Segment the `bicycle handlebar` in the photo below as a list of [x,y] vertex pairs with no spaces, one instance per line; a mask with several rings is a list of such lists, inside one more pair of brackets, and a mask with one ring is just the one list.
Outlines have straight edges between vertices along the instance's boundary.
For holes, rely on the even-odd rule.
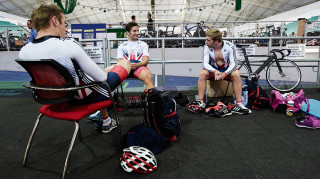
[[[274,54],[276,58],[276,53],[280,53],[281,54],[281,58],[282,60],[285,56],[289,56],[291,52],[291,49],[274,49],[270,51],[270,52]],[[288,54],[284,54],[283,51],[286,51],[287,53]]]
[[[281,58],[279,59],[283,59],[285,56],[289,56],[291,53],[291,49],[274,49],[269,52],[272,53],[275,59],[276,58],[277,60],[277,56],[276,53],[280,53],[281,54]],[[260,57],[271,56],[269,55],[247,55],[246,51],[246,47],[251,45],[243,44],[237,44],[238,47],[241,47],[241,49],[243,52],[244,56],[251,57]],[[286,54],[282,52],[284,51],[288,52]]]

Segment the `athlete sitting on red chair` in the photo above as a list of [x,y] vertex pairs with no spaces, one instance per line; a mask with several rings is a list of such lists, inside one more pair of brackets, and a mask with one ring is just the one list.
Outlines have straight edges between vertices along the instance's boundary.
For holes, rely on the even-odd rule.
[[[32,12],[31,19],[38,33],[36,38],[21,49],[19,56],[20,59],[53,59],[65,67],[72,75],[76,85],[94,82],[101,82],[106,81],[112,91],[126,78],[130,72],[131,63],[128,61],[121,61],[114,66],[110,67],[104,71],[97,66],[94,61],[91,60],[82,47],[77,41],[71,38],[65,38],[66,34],[66,19],[60,7],[54,4],[49,5],[41,5]],[[79,90],[76,98],[72,100],[72,102],[79,103],[93,103],[107,100],[111,100],[104,85],[98,87],[94,87],[91,89]],[[103,109],[95,123],[97,128],[104,133],[108,133],[117,126],[115,121],[109,117],[107,110]]]

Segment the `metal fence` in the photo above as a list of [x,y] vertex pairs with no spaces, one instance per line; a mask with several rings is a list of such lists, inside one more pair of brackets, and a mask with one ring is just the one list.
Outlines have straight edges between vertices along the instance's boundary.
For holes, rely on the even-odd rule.
[[[149,64],[162,64],[162,85],[165,86],[166,64],[185,63],[202,63],[202,59],[189,59],[185,61],[178,60],[172,59],[166,59],[166,49],[165,42],[167,41],[178,40],[182,42],[188,40],[205,40],[205,38],[193,38],[187,37],[189,38],[180,37],[182,38],[155,38],[139,39],[145,41],[157,41],[159,46],[158,48],[161,48],[161,59],[150,59]],[[320,39],[320,36],[317,37],[242,37],[238,38],[232,37],[225,37],[224,40],[228,40],[234,42],[236,45],[238,41],[247,40],[251,40],[255,41],[256,40],[261,39],[269,41],[269,45],[267,47],[267,52],[269,55],[272,47],[271,42],[276,39],[293,40],[300,39],[305,41],[309,39]],[[111,43],[114,41],[127,41],[126,37],[121,39],[110,39],[104,40],[90,39],[82,40],[82,42],[90,42],[103,41],[103,56],[104,66],[108,66],[116,63],[116,58],[111,58]],[[317,72],[317,76],[316,85],[320,85],[320,72],[319,68],[320,64],[320,57],[312,59],[296,59],[291,61],[298,62],[306,62],[311,64],[309,65],[299,65],[299,67],[308,67],[312,68],[312,70]],[[279,48],[285,48],[285,46],[279,46]],[[259,62],[258,60],[254,62]],[[313,63],[317,63],[316,65]],[[260,64],[255,64],[258,65]]]

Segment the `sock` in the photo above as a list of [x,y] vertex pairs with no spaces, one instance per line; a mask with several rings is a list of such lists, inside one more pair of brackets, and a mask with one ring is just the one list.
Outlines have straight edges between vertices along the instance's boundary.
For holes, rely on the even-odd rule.
[[109,115],[106,117],[102,118],[103,120],[103,125],[110,125],[111,121],[111,119]]
[[239,103],[238,106],[243,109],[249,109],[242,104],[242,103]]
[[242,104],[242,101],[236,101],[236,106],[238,104]]
[[198,99],[198,102],[199,100],[202,104],[203,103],[203,99]]

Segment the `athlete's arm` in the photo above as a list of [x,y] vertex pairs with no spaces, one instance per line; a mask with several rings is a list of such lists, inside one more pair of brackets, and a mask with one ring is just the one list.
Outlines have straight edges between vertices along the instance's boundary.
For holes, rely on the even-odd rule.
[[204,69],[208,70],[210,72],[214,72],[215,70],[209,63],[209,48],[207,47],[206,46],[204,50],[203,65]]
[[141,44],[143,47],[143,55],[142,60],[138,63],[134,64],[133,62],[131,66],[134,65],[136,69],[137,68],[141,66],[147,66],[147,65],[149,62],[149,49],[148,45],[144,42]]
[[122,59],[123,61],[123,54],[121,49],[122,47],[122,45],[120,45],[117,50],[117,62],[121,61]]
[[131,69],[135,70],[137,68],[143,66],[147,66],[147,65],[149,61],[149,56],[143,56],[142,61],[141,61],[138,63],[131,63]]
[[98,66],[95,62],[91,60],[82,47],[78,44],[74,42],[71,42],[70,48],[68,50],[71,55],[71,59],[74,59],[78,64],[85,74],[89,75],[90,77],[94,79],[94,81],[99,82],[105,81],[107,78],[107,74],[101,69]]
[[229,62],[229,66],[225,72],[227,76],[228,75],[232,73],[232,72],[236,70],[237,66],[237,52],[236,48],[233,44],[229,43],[231,44],[229,48],[228,48],[230,52],[229,58],[230,64]]

